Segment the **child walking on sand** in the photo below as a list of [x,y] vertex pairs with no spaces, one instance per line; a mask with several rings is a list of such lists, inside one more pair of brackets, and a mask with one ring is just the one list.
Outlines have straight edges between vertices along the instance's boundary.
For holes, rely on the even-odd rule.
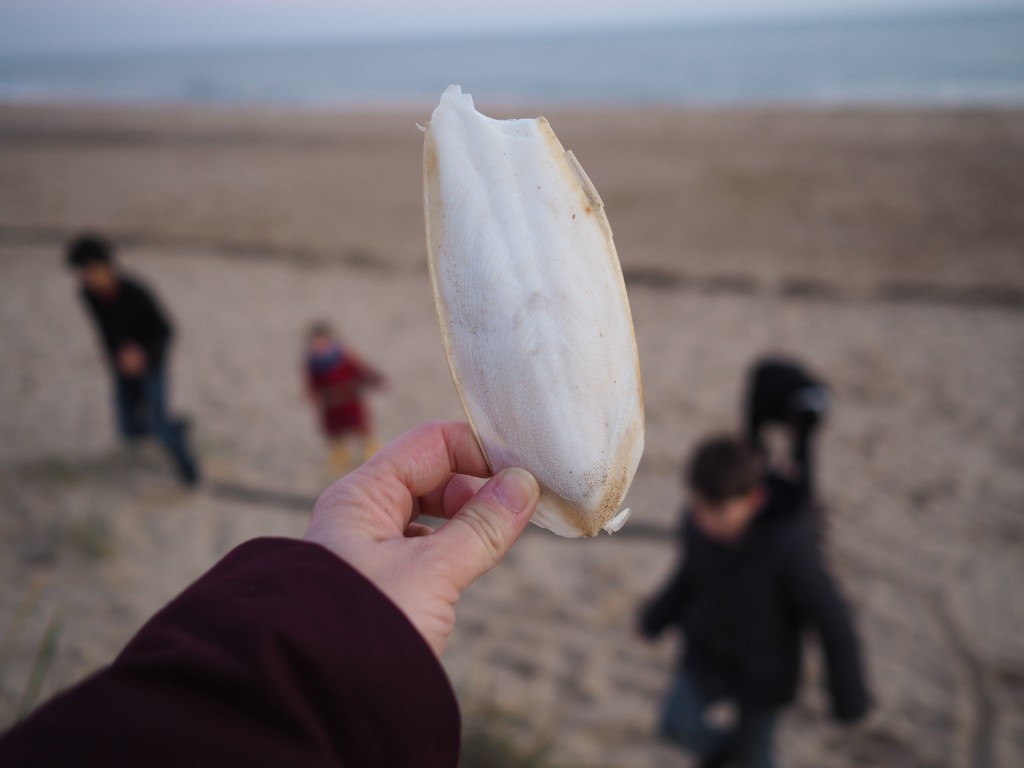
[[[859,645],[848,610],[805,519],[794,505],[800,502],[791,492],[782,492],[775,477],[763,478],[753,450],[738,438],[723,435],[700,443],[686,473],[689,501],[684,518],[680,563],[671,578],[640,612],[638,632],[651,640],[670,627],[680,628],[685,640],[678,669],[662,710],[660,733],[697,756],[700,767],[770,768],[773,764],[772,738],[779,715],[795,698],[800,677],[803,635],[813,629],[824,651],[834,717],[848,723],[864,717],[869,703]],[[709,721],[709,709],[719,702],[731,702],[739,712],[728,728]]]
[[[312,325],[309,332],[305,357],[305,370],[308,394],[318,411],[322,428],[330,443],[331,466],[334,471],[343,474],[353,468],[356,463],[364,461],[377,451],[377,443],[373,437],[368,410],[364,401],[364,392],[384,385],[384,379],[378,372],[363,363],[347,348],[342,345],[334,331],[328,323],[320,321]],[[352,447],[353,442],[356,450],[353,455]]]

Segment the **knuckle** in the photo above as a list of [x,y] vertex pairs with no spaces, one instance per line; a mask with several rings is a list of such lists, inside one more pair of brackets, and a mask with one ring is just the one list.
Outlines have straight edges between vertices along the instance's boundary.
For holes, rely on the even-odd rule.
[[500,515],[493,514],[483,505],[470,503],[464,507],[457,519],[469,527],[479,540],[487,555],[495,561],[501,557],[505,550],[506,534],[505,527]]

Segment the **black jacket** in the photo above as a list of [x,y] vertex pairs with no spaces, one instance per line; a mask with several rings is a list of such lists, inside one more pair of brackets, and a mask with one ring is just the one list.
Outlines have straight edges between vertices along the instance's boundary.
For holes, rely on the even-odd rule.
[[824,648],[834,715],[841,720],[856,720],[866,712],[869,703],[858,645],[847,609],[825,565],[803,515],[797,513],[785,495],[789,490],[784,482],[775,478],[768,480],[768,502],[739,542],[731,547],[706,538],[687,518],[683,531],[684,559],[663,589],[642,611],[641,628],[651,638],[670,626],[679,626],[686,637],[681,663],[706,698],[731,697],[748,708],[775,709],[793,701],[800,676],[802,635],[806,627],[815,629]]
[[[824,384],[799,364],[783,358],[766,358],[755,365],[751,371],[746,398],[746,428],[750,443],[759,453],[764,451],[763,430],[766,425],[773,424],[788,425],[794,434],[793,458],[799,465],[809,460],[808,442],[823,413],[806,408],[799,401],[800,394],[815,390],[820,400],[828,390]],[[825,408],[826,400],[820,406]]]
[[116,361],[117,350],[127,342],[134,342],[144,349],[149,365],[156,367],[163,363],[172,334],[171,324],[148,289],[131,278],[119,277],[117,293],[110,297],[98,296],[87,290],[82,290],[82,297],[95,321],[101,336],[102,343],[112,364]]

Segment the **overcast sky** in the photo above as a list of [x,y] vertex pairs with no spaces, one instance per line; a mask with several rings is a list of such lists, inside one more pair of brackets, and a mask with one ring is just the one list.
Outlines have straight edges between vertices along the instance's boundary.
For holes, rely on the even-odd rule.
[[670,20],[744,20],[828,14],[868,14],[922,10],[1009,8],[1024,10],[1024,0],[832,0],[826,4],[818,0],[551,0],[514,0],[497,3],[478,0],[0,0],[0,52],[10,54],[51,53],[252,44],[270,42],[323,41],[379,36],[454,33],[481,30],[530,30],[623,23],[640,24]]

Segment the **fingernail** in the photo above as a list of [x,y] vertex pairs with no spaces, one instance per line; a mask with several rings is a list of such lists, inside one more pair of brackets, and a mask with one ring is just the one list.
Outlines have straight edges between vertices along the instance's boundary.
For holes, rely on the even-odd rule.
[[511,513],[515,516],[519,515],[531,506],[539,496],[539,487],[537,482],[531,474],[525,470],[517,468],[509,468],[498,473],[493,491],[495,498]]

